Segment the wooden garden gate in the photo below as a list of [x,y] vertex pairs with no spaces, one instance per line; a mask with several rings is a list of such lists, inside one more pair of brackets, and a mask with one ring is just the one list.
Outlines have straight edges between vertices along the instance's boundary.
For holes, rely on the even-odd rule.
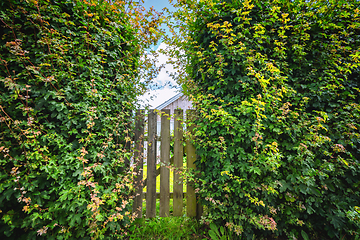
[[[172,166],[178,169],[182,169],[184,152],[183,143],[184,139],[183,118],[184,114],[182,109],[176,109],[174,115],[170,117],[170,110],[161,110],[161,113],[157,110],[150,110],[146,122],[144,110],[138,110],[136,114],[135,133],[135,144],[134,163],[137,169],[136,172],[137,177],[135,181],[136,191],[136,195],[134,200],[133,211],[137,214],[138,218],[142,218],[142,209],[143,199],[146,199],[146,218],[151,218],[156,217],[156,199],[160,197],[160,205],[159,216],[162,217],[170,216],[169,202],[171,197],[173,200],[173,216],[183,216],[183,198],[186,198],[186,215],[190,217],[200,217],[202,213],[202,207],[197,204],[195,192],[191,183],[186,183],[186,193],[183,192],[183,184],[182,179],[178,172],[174,170],[173,185],[173,192],[170,192],[170,171],[168,166]],[[194,162],[196,158],[195,148],[187,138],[185,148],[186,154],[187,168],[195,168]],[[173,157],[170,159],[170,118],[174,119],[174,146]],[[147,140],[147,179],[143,179],[144,151],[144,141]],[[160,141],[160,167],[156,169],[157,142]],[[157,135],[157,125],[158,113],[161,117],[161,128],[160,139]],[[160,173],[160,193],[156,192],[156,177]],[[191,119],[194,115],[194,110],[186,110],[186,118]],[[187,125],[187,131],[192,131],[193,127]],[[147,138],[144,132],[147,121]],[[142,191],[146,185],[146,194]]]

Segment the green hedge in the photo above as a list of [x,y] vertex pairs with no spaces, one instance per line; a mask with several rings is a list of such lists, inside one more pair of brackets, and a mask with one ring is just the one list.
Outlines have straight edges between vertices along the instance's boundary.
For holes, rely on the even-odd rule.
[[129,19],[131,7],[123,2],[112,4],[107,1],[53,0],[6,0],[0,2],[0,145],[0,238],[5,239],[86,239],[102,237],[112,239],[126,234],[126,227],[135,218],[131,213],[131,199],[133,176],[128,164],[130,153],[130,140],[132,136],[132,122],[131,111],[136,108],[135,100],[142,90],[138,75],[141,51],[145,43],[139,42],[139,32]]
[[314,1],[296,0],[292,1],[270,0],[214,1],[178,1],[184,8],[174,15],[183,26],[184,41],[177,41],[183,50],[178,57],[185,57],[189,60],[186,66],[187,78],[182,80],[199,113],[199,119],[196,123],[195,144],[200,157],[196,164],[200,171],[196,185],[202,202],[210,213],[202,220],[225,225],[241,239],[259,239],[263,237],[287,236],[291,239],[325,239],[329,238],[348,239],[358,239],[360,232],[360,190],[360,74],[360,10],[358,1]]

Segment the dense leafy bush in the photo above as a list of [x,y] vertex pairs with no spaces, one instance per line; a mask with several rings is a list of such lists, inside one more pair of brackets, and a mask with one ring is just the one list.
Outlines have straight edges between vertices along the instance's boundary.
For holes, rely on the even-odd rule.
[[284,1],[277,0],[209,1],[177,1],[182,8],[173,16],[182,27],[177,39],[173,40],[182,50],[173,51],[186,68],[187,77],[182,80],[200,115],[196,125],[195,143],[200,157],[196,165],[200,169],[197,185],[203,204],[207,206],[209,213],[205,220],[225,225],[243,239],[248,239],[281,235],[296,239],[324,239],[329,238],[354,239],[359,237],[360,167],[360,76],[360,10],[358,1],[308,1],[304,0]]
[[0,42],[0,105],[0,238],[19,239],[34,239],[42,236],[48,239],[86,239],[102,237],[112,238],[125,234],[126,226],[136,217],[130,213],[133,174],[127,163],[129,158],[132,121],[130,112],[135,108],[135,100],[143,88],[139,78],[140,57],[144,49],[157,38],[155,31],[159,15],[145,15],[131,1],[33,0],[6,0],[0,2],[1,37]]

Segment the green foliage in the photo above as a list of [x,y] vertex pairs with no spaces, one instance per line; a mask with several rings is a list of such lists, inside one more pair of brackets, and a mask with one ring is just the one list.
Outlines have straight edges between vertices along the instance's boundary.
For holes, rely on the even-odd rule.
[[232,237],[228,236],[227,237],[227,233],[224,227],[222,226],[220,226],[219,230],[218,228],[214,223],[210,223],[210,229],[208,233],[212,240],[223,240],[232,239]]
[[131,212],[133,174],[129,164],[132,129],[132,110],[136,108],[135,99],[143,90],[143,86],[140,82],[139,68],[142,63],[140,57],[147,46],[156,39],[155,30],[157,18],[153,18],[151,35],[146,29],[148,21],[131,1],[93,1],[71,0],[6,0],[0,2],[0,141],[0,237],[10,239],[79,239],[114,238],[121,237],[135,217]]
[[201,226],[195,219],[184,217],[157,217],[150,219],[137,219],[133,225],[133,226],[128,237],[129,240],[148,239],[180,240],[195,239],[204,239],[204,232],[201,228]]
[[330,238],[353,239],[360,235],[358,206],[360,201],[359,183],[360,175],[360,78],[360,8],[357,0],[344,1],[322,0],[315,1],[297,0],[293,1],[267,0],[222,1],[218,0],[196,1],[179,1],[175,6],[182,7],[172,16],[176,19],[173,28],[181,26],[176,39],[170,40],[180,48],[169,51],[176,56],[186,71],[178,74],[187,91],[200,115],[196,122],[194,139],[199,157],[197,164],[198,172],[196,185],[203,204],[209,209],[209,215],[203,220],[225,225],[241,239],[283,236],[291,238],[318,239]]

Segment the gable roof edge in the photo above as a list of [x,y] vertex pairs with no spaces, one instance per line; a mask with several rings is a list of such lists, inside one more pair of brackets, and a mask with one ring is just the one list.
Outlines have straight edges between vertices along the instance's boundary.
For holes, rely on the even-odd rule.
[[155,108],[155,109],[160,110],[161,110],[172,103],[179,99],[179,98],[183,96],[183,93],[178,93],[178,94],[169,99]]

